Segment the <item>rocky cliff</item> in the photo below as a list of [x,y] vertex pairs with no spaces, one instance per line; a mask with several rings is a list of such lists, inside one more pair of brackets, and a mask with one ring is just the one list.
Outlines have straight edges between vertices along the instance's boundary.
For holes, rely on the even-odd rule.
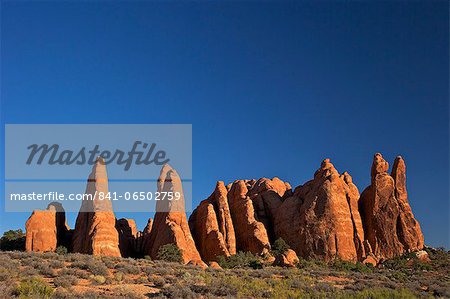
[[[138,232],[133,219],[116,220],[109,201],[83,201],[72,238],[73,251],[97,255],[126,256],[149,256],[155,259],[161,246],[171,243],[179,247],[184,262],[204,266],[204,262],[216,262],[219,256],[230,256],[239,251],[248,251],[260,256],[271,257],[271,245],[280,237],[291,247],[290,260],[295,260],[295,254],[302,258],[312,258],[330,261],[335,259],[376,263],[405,253],[422,249],[424,244],[422,232],[409,204],[406,186],[406,168],[404,160],[398,156],[394,162],[391,174],[387,173],[389,165],[380,154],[375,154],[371,170],[371,184],[360,194],[349,173],[339,173],[328,158],[323,161],[311,180],[293,189],[290,184],[279,179],[237,180],[226,186],[220,180],[211,195],[200,203],[188,220],[185,212],[182,182],[176,171],[166,164],[162,169],[158,181],[158,192],[181,192],[181,201],[157,201],[155,219],[150,219],[143,232]],[[69,231],[66,225],[62,208],[51,207],[46,211],[34,211],[27,222],[27,251],[52,251],[67,238]],[[109,191],[105,165],[99,160],[90,174],[86,194]],[[277,257],[278,263],[287,264],[288,257]]]

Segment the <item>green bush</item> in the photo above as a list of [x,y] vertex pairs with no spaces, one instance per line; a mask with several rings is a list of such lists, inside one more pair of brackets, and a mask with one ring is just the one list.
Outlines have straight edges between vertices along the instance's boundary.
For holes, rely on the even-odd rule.
[[64,255],[67,254],[68,251],[66,247],[62,246],[58,246],[56,249],[56,253],[60,255]]
[[273,243],[272,248],[272,250],[271,251],[274,256],[280,255],[284,253],[289,249],[290,249],[289,245],[281,238],[279,238]]
[[360,262],[352,263],[354,262],[344,261],[338,259],[329,264],[332,269],[334,269],[340,271],[344,271],[348,272],[352,271],[353,272],[368,273],[372,272],[373,267],[369,266],[366,265]]
[[45,299],[50,298],[53,293],[53,289],[41,279],[35,277],[33,278],[22,281],[15,289],[13,293],[17,296],[21,298],[40,298]]
[[0,250],[5,251],[12,251],[17,250],[21,251],[25,250],[25,241],[26,237],[22,230],[18,229],[19,230],[11,230],[4,232],[3,236],[0,239]]
[[182,254],[179,248],[174,244],[168,244],[161,246],[158,251],[157,258],[164,261],[171,262],[177,262],[181,263],[182,261]]
[[247,268],[260,269],[262,268],[262,264],[260,260],[250,252],[243,252],[241,251],[236,254],[228,257],[223,256],[219,256],[218,261],[219,265],[223,268]]

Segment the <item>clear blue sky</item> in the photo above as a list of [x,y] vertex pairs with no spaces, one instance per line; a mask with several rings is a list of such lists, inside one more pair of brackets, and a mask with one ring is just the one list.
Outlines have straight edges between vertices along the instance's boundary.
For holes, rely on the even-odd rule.
[[[361,192],[369,184],[372,155],[381,151],[391,165],[396,155],[402,155],[407,163],[409,196],[414,213],[422,226],[427,244],[449,246],[449,22],[447,1],[435,2],[404,1],[386,2],[232,2],[226,3],[199,1],[191,3],[163,2],[74,2],[1,1],[1,124],[11,123],[191,123],[193,127],[193,190],[195,205],[211,193],[217,180],[228,182],[241,178],[279,177],[296,186],[312,178],[322,159],[329,157],[340,172],[349,171]],[[22,227],[30,214],[5,213],[1,204],[1,231]],[[140,230],[144,226],[149,214],[119,215],[136,218]],[[4,140],[2,136],[2,191],[4,187],[3,154]],[[73,228],[76,215],[70,214],[69,223]]]

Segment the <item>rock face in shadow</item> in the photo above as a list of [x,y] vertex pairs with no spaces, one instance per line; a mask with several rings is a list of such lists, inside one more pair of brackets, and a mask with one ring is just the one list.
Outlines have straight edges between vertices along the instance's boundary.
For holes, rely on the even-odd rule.
[[411,208],[408,202],[408,197],[406,189],[406,167],[404,161],[401,157],[397,157],[394,163],[391,176],[388,174],[389,164],[383,158],[381,154],[377,153],[374,157],[371,172],[371,185],[365,189],[361,195],[360,208],[364,224],[364,228],[369,249],[378,260],[386,259],[395,257],[407,252],[423,249],[423,236],[418,222],[412,213]]
[[223,182],[217,182],[216,187],[214,191],[209,198],[201,202],[199,206],[194,210],[189,219],[189,225],[193,236],[200,254],[204,261],[217,261],[218,256],[229,256],[236,253],[236,242],[234,229],[227,198],[227,190]]
[[133,219],[128,219],[122,218],[116,221],[116,228],[118,232],[119,236],[119,247],[122,257],[133,257],[138,256],[140,250],[138,242],[138,237],[139,233],[137,230],[135,222]]
[[92,200],[83,200],[79,213],[76,220],[76,223],[72,238],[72,244],[73,252],[76,252],[95,255],[112,256],[121,257],[119,246],[119,234],[115,227],[116,221],[110,200],[101,200],[101,192],[105,195],[108,193],[108,181],[106,167],[102,158],[99,158],[94,166],[90,175],[89,174],[88,182],[85,194],[92,195]]
[[153,225],[153,219],[151,218],[149,218],[147,224],[144,229],[140,235],[140,239],[141,239],[140,243],[141,243],[139,247],[142,254],[142,255],[146,254],[151,251],[150,244],[150,238]]
[[68,236],[69,228],[67,225],[65,217],[65,212],[61,204],[56,202],[48,205],[47,209],[42,211],[38,210],[33,211],[32,215],[30,216],[25,225],[26,229],[26,242],[25,247],[26,251],[42,252],[55,251],[58,246],[63,246],[68,247],[67,236]]
[[358,210],[358,203],[359,193],[348,172],[340,175],[328,159],[325,159],[314,175],[314,179],[295,189],[294,195],[285,199],[275,216],[275,235],[284,239],[299,256],[306,258],[315,258],[330,261],[334,259],[340,259],[348,261],[360,261],[365,254],[363,246],[364,233],[360,216]]
[[156,212],[148,243],[148,251],[143,254],[148,255],[152,258],[156,260],[160,247],[166,244],[175,244],[181,251],[183,260],[186,264],[190,262],[197,263],[202,263],[190,231],[185,211],[183,190],[181,180],[176,171],[166,164],[162,169],[158,181],[158,192],[179,192],[180,200],[161,200],[156,203]]

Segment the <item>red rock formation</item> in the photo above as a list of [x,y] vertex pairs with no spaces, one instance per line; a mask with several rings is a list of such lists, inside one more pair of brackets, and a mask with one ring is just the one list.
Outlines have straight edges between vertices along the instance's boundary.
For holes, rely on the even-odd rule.
[[183,260],[185,264],[192,262],[191,264],[200,264],[201,260],[200,255],[196,248],[194,241],[190,232],[185,211],[184,203],[184,199],[181,180],[176,171],[166,164],[162,169],[158,181],[158,192],[180,192],[181,196],[180,200],[162,200],[157,202],[156,208],[156,212],[153,225],[149,239],[148,251],[144,253],[149,255],[153,259],[157,258],[158,251],[161,246],[171,243],[176,245],[181,251]]
[[137,255],[140,249],[138,245],[138,233],[134,219],[128,219],[122,218],[116,221],[116,228],[119,234],[119,247],[122,257],[133,257]]
[[248,188],[252,188],[256,181],[250,181],[238,180],[233,183],[228,193],[228,200],[232,219],[235,231],[237,250],[251,252],[255,254],[261,255],[269,253],[270,247],[269,238],[264,224],[258,220],[254,209],[253,202],[248,195]]
[[295,189],[294,195],[286,199],[279,208],[274,220],[276,236],[284,239],[300,256],[308,258],[317,258],[329,261],[337,258],[349,261],[356,261],[364,256],[364,250],[363,246],[364,234],[361,225],[361,220],[357,208],[358,191],[347,172],[340,176],[329,159],[325,159],[311,181]]
[[393,177],[395,184],[395,193],[399,206],[400,213],[398,222],[400,226],[400,230],[398,230],[400,243],[402,243],[406,251],[412,251],[421,250],[424,245],[424,239],[419,222],[415,219],[408,201],[408,197],[406,187],[406,166],[402,157],[398,156],[394,162],[391,175]]
[[141,242],[142,244],[138,247],[142,249],[140,249],[140,253],[146,253],[150,252],[151,248],[150,247],[150,240],[151,232],[153,225],[153,219],[151,218],[149,218],[146,226],[143,231],[141,235]]
[[236,253],[236,244],[234,230],[227,199],[227,191],[223,182],[217,182],[216,187],[214,191],[209,198],[201,202],[199,206],[194,210],[189,219],[189,225],[201,257],[206,261],[216,261],[218,256],[228,256]]
[[73,251],[76,252],[96,255],[113,256],[121,256],[119,248],[119,236],[115,226],[116,221],[110,200],[101,200],[101,194],[108,195],[108,182],[106,169],[103,158],[99,158],[93,168],[88,180],[87,188],[85,193],[92,196],[94,200],[83,200],[76,222],[75,228],[72,239]]
[[274,216],[277,212],[283,201],[283,197],[286,196],[291,195],[291,188],[289,184],[280,180],[279,178],[275,177],[271,180],[267,178],[262,178],[255,182],[249,190],[248,195],[252,200],[256,215],[258,220],[263,223],[268,234],[269,240],[273,243],[276,239],[273,227],[274,220]]
[[371,185],[365,189],[361,195],[360,204],[360,210],[363,217],[365,234],[372,252],[377,259],[386,259],[396,257],[408,251],[423,249],[423,236],[418,222],[415,220],[408,202],[406,187],[406,168],[403,160],[400,156],[395,160],[392,172],[392,176],[387,173],[389,165],[383,158],[381,154],[377,153],[374,157],[371,172]]
[[26,229],[26,251],[42,252],[55,251],[57,247],[61,245],[67,247],[68,245],[65,241],[69,228],[67,225],[65,218],[65,212],[60,203],[52,203],[48,205],[47,210],[42,211],[38,210],[33,211],[32,215],[30,216],[25,225]]
[[289,267],[295,267],[296,265],[299,261],[297,254],[292,249],[288,249],[287,251],[282,254],[280,254],[275,257],[275,261],[273,263],[274,266]]

